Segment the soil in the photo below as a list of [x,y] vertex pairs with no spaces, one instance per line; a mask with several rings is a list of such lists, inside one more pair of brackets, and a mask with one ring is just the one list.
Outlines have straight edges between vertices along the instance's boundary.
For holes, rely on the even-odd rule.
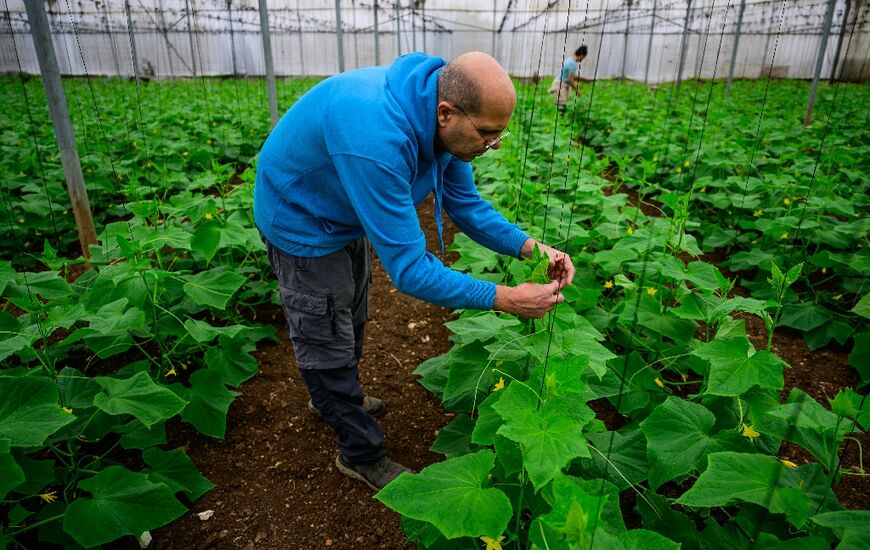
[[[374,499],[368,487],[335,471],[336,444],[329,426],[306,410],[308,395],[297,371],[282,312],[278,306],[260,312],[259,321],[275,325],[280,343],[261,345],[256,354],[261,366],[260,374],[240,387],[241,394],[230,407],[225,441],[203,437],[189,426],[178,422],[169,424],[170,448],[183,446],[206,477],[217,486],[190,506],[190,512],[171,524],[152,532],[154,549],[230,549],[285,548],[388,549],[415,548],[404,541],[398,516]],[[444,411],[439,400],[417,383],[411,372],[426,359],[449,351],[451,344],[444,323],[452,317],[449,311],[396,292],[379,263],[375,261],[365,350],[360,367],[363,390],[385,400],[388,410],[379,420],[385,432],[387,452],[391,458],[417,471],[443,458],[429,450],[439,430],[453,417]],[[844,387],[857,386],[857,372],[847,364],[847,350],[832,347],[810,353],[799,334],[783,330],[774,337],[774,351],[792,366],[786,370],[786,387],[799,387],[823,402]],[[870,484],[860,477],[845,475],[835,491],[849,509],[870,509]],[[437,243],[432,202],[426,202],[418,212],[431,249]],[[747,316],[747,327],[757,348],[763,347],[764,327]],[[853,471],[859,464],[858,445],[851,445],[845,454],[843,471]],[[784,447],[784,456],[799,464],[811,459],[794,447]],[[633,499],[622,499],[627,522],[634,527]],[[445,218],[445,244],[451,243],[456,230]],[[600,402],[594,404],[603,418],[615,414]],[[196,513],[213,510],[212,518],[201,521]],[[129,539],[113,547],[139,548]],[[870,438],[863,436],[860,445],[870,449]],[[447,264],[455,259],[449,253],[444,259]]]

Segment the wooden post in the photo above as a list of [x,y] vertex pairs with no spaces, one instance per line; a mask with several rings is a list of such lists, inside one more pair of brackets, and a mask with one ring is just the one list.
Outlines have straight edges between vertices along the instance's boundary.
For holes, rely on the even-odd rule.
[[51,37],[48,19],[43,1],[27,1],[25,4],[43,83],[58,145],[65,178],[78,233],[83,256],[90,260],[89,246],[97,244],[95,228],[90,209],[71,121]]

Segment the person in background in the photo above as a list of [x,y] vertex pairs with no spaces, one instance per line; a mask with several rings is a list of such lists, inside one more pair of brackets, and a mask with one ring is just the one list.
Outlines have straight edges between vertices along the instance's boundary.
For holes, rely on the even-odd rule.
[[579,96],[580,65],[587,54],[587,46],[581,45],[574,53],[574,57],[565,60],[558,75],[554,79],[548,91],[553,96],[555,105],[560,114],[565,114],[567,107],[567,101],[572,91]]
[[[325,79],[299,99],[282,118],[264,144],[258,160],[253,213],[279,284],[279,290],[300,373],[310,394],[309,409],[326,420],[336,433],[339,452],[335,461],[337,470],[378,490],[407,469],[386,457],[383,431],[373,417],[385,410],[383,401],[364,395],[359,383],[358,363],[362,354],[371,274],[370,246],[374,248],[393,284],[402,292],[444,307],[502,311],[538,319],[564,300],[560,290],[573,281],[574,268],[568,255],[535,241],[479,196],[469,162],[500,146],[517,100],[511,79],[497,61],[483,52],[470,52],[449,62],[420,53],[402,55],[389,66],[358,69]],[[514,287],[499,286],[447,267],[428,250],[415,206],[434,193],[436,225],[442,252],[442,208],[469,237],[494,251],[516,257],[529,257],[536,245],[550,258],[550,284],[525,283]]]

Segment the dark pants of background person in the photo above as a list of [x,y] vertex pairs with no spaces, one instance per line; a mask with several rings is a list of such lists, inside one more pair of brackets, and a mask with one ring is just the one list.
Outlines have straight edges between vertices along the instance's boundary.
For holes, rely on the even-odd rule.
[[265,239],[268,257],[279,283],[279,290],[299,370],[315,406],[337,434],[337,443],[346,462],[353,464],[371,464],[384,456],[383,433],[377,421],[363,409],[364,395],[359,384],[358,363],[362,353],[365,325],[368,313],[368,291],[371,279],[371,257],[369,240],[363,236],[336,252],[322,257],[300,257],[283,252]]

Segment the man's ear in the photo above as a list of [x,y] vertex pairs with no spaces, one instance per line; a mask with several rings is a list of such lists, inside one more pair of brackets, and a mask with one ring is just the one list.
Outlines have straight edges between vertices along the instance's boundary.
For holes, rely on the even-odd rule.
[[455,109],[451,103],[447,101],[440,101],[437,106],[436,110],[437,116],[437,122],[438,126],[442,127],[446,125],[453,114]]

